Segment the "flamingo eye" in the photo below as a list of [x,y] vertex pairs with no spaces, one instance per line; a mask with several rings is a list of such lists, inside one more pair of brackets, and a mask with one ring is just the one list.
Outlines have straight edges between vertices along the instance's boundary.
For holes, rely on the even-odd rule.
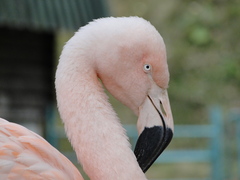
[[145,64],[143,68],[143,69],[145,72],[149,72],[151,69],[152,68],[150,64]]

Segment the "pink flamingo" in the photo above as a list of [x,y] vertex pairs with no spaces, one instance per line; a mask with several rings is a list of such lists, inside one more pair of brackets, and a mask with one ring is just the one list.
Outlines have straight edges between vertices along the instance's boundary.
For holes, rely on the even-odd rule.
[[[145,172],[170,142],[173,134],[173,121],[167,91],[169,76],[165,46],[162,38],[155,28],[148,22],[141,18],[136,17],[122,18],[109,17],[96,20],[81,28],[67,43],[62,52],[56,74],[55,82],[58,108],[65,127],[66,133],[84,170],[92,180],[146,180]],[[83,180],[82,176],[70,161],[48,143],[40,136],[19,125],[0,119],[0,179],[20,180],[25,179],[41,179],[48,180],[57,179],[70,180],[74,179]],[[108,100],[103,88],[102,83],[111,94],[128,107],[138,116],[137,126],[139,134],[139,138],[134,153],[131,149],[126,133]]]

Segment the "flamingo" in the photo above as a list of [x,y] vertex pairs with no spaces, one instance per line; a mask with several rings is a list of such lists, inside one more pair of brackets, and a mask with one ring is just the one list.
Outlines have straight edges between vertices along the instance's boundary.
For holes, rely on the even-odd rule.
[[[61,118],[63,122],[67,136],[86,174],[93,180],[146,180],[145,172],[171,141],[173,134],[173,120],[167,91],[169,80],[169,74],[166,55],[166,51],[163,39],[156,29],[147,21],[138,17],[109,17],[95,20],[80,29],[66,44],[62,52],[57,69],[55,82],[57,103]],[[0,179],[20,180],[39,179],[50,180],[54,179],[73,180],[83,180],[82,176],[70,161],[41,137],[20,125],[0,119]],[[137,126],[139,137],[134,152],[132,151],[125,131],[112,107],[104,90],[103,86],[117,99],[131,109],[138,117]]]

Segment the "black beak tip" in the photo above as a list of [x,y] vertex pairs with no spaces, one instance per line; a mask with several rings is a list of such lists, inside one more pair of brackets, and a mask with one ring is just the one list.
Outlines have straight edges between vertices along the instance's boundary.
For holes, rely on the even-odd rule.
[[155,126],[153,127],[145,127],[144,131],[141,133],[138,139],[134,152],[140,167],[141,167],[142,171],[145,173],[154,162],[165,149],[167,147],[171,140],[173,136],[173,131],[169,128],[165,128],[161,126]]

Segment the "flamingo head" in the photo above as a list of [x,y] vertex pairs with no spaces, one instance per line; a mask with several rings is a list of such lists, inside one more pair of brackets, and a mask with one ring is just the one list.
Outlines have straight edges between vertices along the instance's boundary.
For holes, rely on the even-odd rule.
[[[108,91],[117,99],[134,111],[138,117],[138,121],[137,125],[139,133],[139,138],[136,145],[134,153],[141,168],[145,172],[168,145],[172,139],[173,133],[173,120],[167,91],[169,80],[169,74],[167,62],[165,45],[161,36],[155,28],[148,22],[141,18],[133,17],[128,18],[106,18],[98,20],[92,23],[92,31],[88,31],[93,35],[94,42],[99,42],[94,44],[96,47],[90,57],[96,59],[95,67],[98,76],[101,80]],[[97,24],[96,28],[93,27]]]

